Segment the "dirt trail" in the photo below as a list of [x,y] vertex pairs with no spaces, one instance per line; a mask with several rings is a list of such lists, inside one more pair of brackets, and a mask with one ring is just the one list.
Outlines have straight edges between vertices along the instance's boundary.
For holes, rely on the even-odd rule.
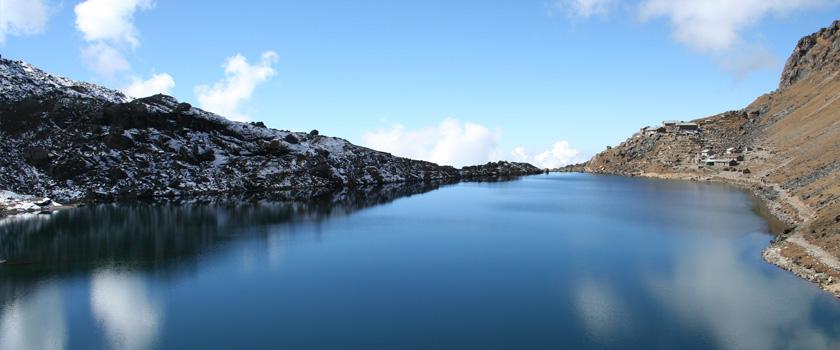
[[840,259],[829,253],[820,247],[809,242],[807,240],[801,232],[799,232],[789,237],[786,241],[795,244],[804,249],[806,253],[828,267],[840,271]]

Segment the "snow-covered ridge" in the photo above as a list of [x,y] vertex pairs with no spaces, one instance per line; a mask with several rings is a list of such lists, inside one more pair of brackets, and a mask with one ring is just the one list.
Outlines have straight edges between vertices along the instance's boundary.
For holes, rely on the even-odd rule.
[[50,92],[60,91],[69,95],[83,97],[102,99],[114,103],[127,102],[131,100],[121,92],[85,82],[80,82],[64,77],[49,74],[26,62],[9,60],[0,58],[0,101],[19,101],[29,96],[46,94]]
[[271,129],[259,124],[234,122],[163,95],[131,100],[117,91],[52,75],[19,61],[0,60],[0,189],[69,201],[142,197],[154,197],[227,193],[262,192],[298,189],[355,187],[363,185],[519,175],[538,173],[539,169],[527,164],[500,162],[463,170],[399,157],[354,145],[343,139],[308,133]]

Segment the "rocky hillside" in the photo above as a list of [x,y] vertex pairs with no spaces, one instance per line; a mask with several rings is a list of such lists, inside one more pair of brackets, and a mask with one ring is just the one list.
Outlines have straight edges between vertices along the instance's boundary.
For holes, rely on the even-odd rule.
[[234,122],[163,95],[131,100],[121,93],[98,86],[48,74],[24,62],[0,59],[0,190],[75,202],[87,200],[274,191],[302,188],[339,188],[375,184],[467,179],[504,174],[538,174],[541,170],[527,164],[509,163],[493,163],[463,172],[452,167],[398,157],[352,144],[343,139],[319,135],[316,131],[305,133],[270,129],[259,123],[242,123]]
[[778,89],[761,97],[742,110],[728,112],[678,125],[686,125],[686,129],[662,127],[643,128],[619,146],[608,149],[577,168],[597,173],[724,181],[750,188],[768,203],[772,212],[788,224],[787,232],[764,254],[767,259],[810,279],[821,282],[823,287],[840,295],[840,153],[840,20],[830,26],[800,40],[785,67]]

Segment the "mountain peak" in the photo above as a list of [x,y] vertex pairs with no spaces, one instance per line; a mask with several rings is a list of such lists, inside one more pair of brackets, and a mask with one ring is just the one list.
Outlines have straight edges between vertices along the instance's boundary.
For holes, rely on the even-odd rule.
[[805,37],[800,40],[786,64],[780,82],[779,89],[784,89],[800,81],[811,77],[814,73],[821,72],[832,72],[840,70],[840,20],[836,20],[828,27],[824,28],[817,32]]
[[51,92],[61,92],[70,96],[94,98],[116,103],[128,102],[130,99],[121,92],[93,84],[74,80],[64,77],[48,73],[26,62],[0,58],[0,100],[7,102],[16,102],[31,96],[41,96]]

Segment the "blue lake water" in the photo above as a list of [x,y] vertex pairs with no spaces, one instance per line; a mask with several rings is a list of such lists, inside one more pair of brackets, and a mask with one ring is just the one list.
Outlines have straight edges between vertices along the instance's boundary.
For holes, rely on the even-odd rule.
[[470,183],[442,186],[394,186],[362,192],[328,195],[301,202],[241,198],[99,205],[44,215],[1,219],[0,229],[0,283],[0,349],[556,349],[560,348],[769,349],[840,349],[840,302],[807,282],[764,262],[759,254],[772,238],[750,195],[729,186],[571,174],[526,177],[512,182]]

